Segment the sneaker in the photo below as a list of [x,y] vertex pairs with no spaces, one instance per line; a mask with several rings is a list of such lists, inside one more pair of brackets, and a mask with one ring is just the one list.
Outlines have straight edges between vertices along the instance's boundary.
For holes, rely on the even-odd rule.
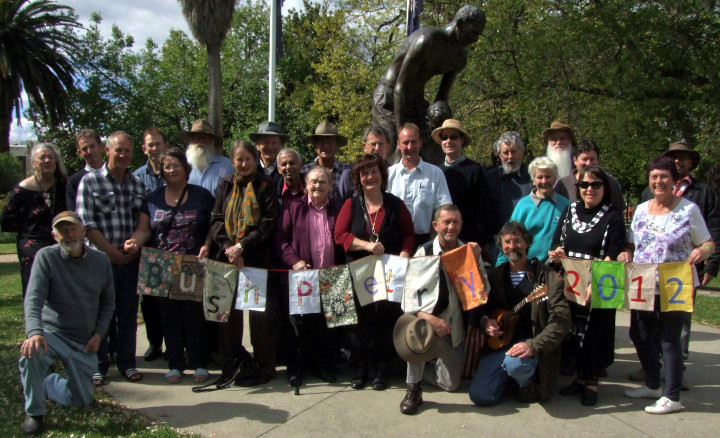
[[649,406],[645,407],[645,412],[652,414],[666,414],[678,411],[682,409],[682,404],[678,401],[673,401],[663,396],[658,399],[655,403]]
[[43,422],[43,415],[36,416],[32,416],[28,414],[25,419],[22,425],[22,430],[23,434],[28,435],[38,435],[42,432]]
[[660,387],[656,389],[651,389],[644,385],[637,388],[629,389],[624,391],[624,396],[632,398],[644,398],[655,399],[661,397],[662,391]]

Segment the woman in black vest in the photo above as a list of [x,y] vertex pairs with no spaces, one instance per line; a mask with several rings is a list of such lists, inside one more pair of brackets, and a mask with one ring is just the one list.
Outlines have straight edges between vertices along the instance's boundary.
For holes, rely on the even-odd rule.
[[[358,159],[351,172],[356,194],[346,201],[337,219],[334,238],[337,245],[343,245],[350,261],[373,255],[391,254],[409,257],[414,247],[414,229],[411,216],[403,201],[391,194],[385,192],[388,182],[387,166],[384,160],[376,154],[365,154]],[[370,368],[374,371],[373,390],[384,390],[387,385],[387,363],[395,355],[392,339],[392,333],[395,322],[402,313],[399,303],[380,301],[361,308],[356,298],[359,324],[351,330],[352,355],[355,365],[355,374],[351,382],[351,388],[362,389],[367,381]]]

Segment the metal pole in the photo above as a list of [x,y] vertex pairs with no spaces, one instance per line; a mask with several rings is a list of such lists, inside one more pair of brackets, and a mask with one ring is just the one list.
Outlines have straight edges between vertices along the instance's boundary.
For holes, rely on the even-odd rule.
[[276,80],[275,76],[276,66],[276,43],[277,45],[276,36],[277,30],[276,13],[276,9],[279,5],[277,0],[270,0],[270,16],[269,61],[269,82],[268,103],[268,121],[275,121],[275,84]]

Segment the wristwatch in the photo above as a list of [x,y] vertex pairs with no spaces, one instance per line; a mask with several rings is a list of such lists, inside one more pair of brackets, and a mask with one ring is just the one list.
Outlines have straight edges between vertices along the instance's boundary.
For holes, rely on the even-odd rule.
[[239,241],[236,245],[238,249],[242,252],[244,251],[242,250],[244,250],[242,245]]

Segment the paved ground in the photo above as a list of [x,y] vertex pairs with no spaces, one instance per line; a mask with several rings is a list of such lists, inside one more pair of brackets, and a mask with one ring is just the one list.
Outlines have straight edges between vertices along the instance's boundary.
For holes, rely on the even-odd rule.
[[[208,393],[196,394],[191,392],[191,377],[186,375],[182,384],[170,386],[163,381],[166,363],[160,360],[145,364],[141,357],[137,363],[146,376],[142,384],[132,384],[120,379],[116,371],[111,371],[112,382],[105,389],[123,404],[177,428],[210,437],[265,436],[273,437],[402,436],[476,436],[480,433],[495,433],[502,437],[532,434],[562,436],[658,436],[689,437],[716,436],[720,426],[720,367],[717,362],[720,349],[720,329],[694,325],[691,360],[687,377],[692,389],[681,394],[684,411],[664,416],[647,415],[642,409],[651,401],[627,399],[622,394],[623,390],[634,385],[626,380],[626,375],[639,367],[634,349],[628,340],[629,313],[619,311],[616,332],[616,359],[607,379],[601,381],[599,404],[593,408],[581,406],[577,398],[557,396],[544,404],[523,405],[510,398],[494,408],[476,408],[467,397],[469,382],[465,382],[458,392],[449,394],[425,387],[424,404],[416,417],[399,414],[398,404],[404,395],[404,384],[398,379],[384,393],[367,389],[356,391],[349,387],[350,373],[346,372],[335,385],[310,378],[297,397],[287,385],[284,371],[268,385],[252,388],[234,388]],[[146,349],[146,340],[140,327],[138,353]],[[570,383],[564,377],[560,384]]]

